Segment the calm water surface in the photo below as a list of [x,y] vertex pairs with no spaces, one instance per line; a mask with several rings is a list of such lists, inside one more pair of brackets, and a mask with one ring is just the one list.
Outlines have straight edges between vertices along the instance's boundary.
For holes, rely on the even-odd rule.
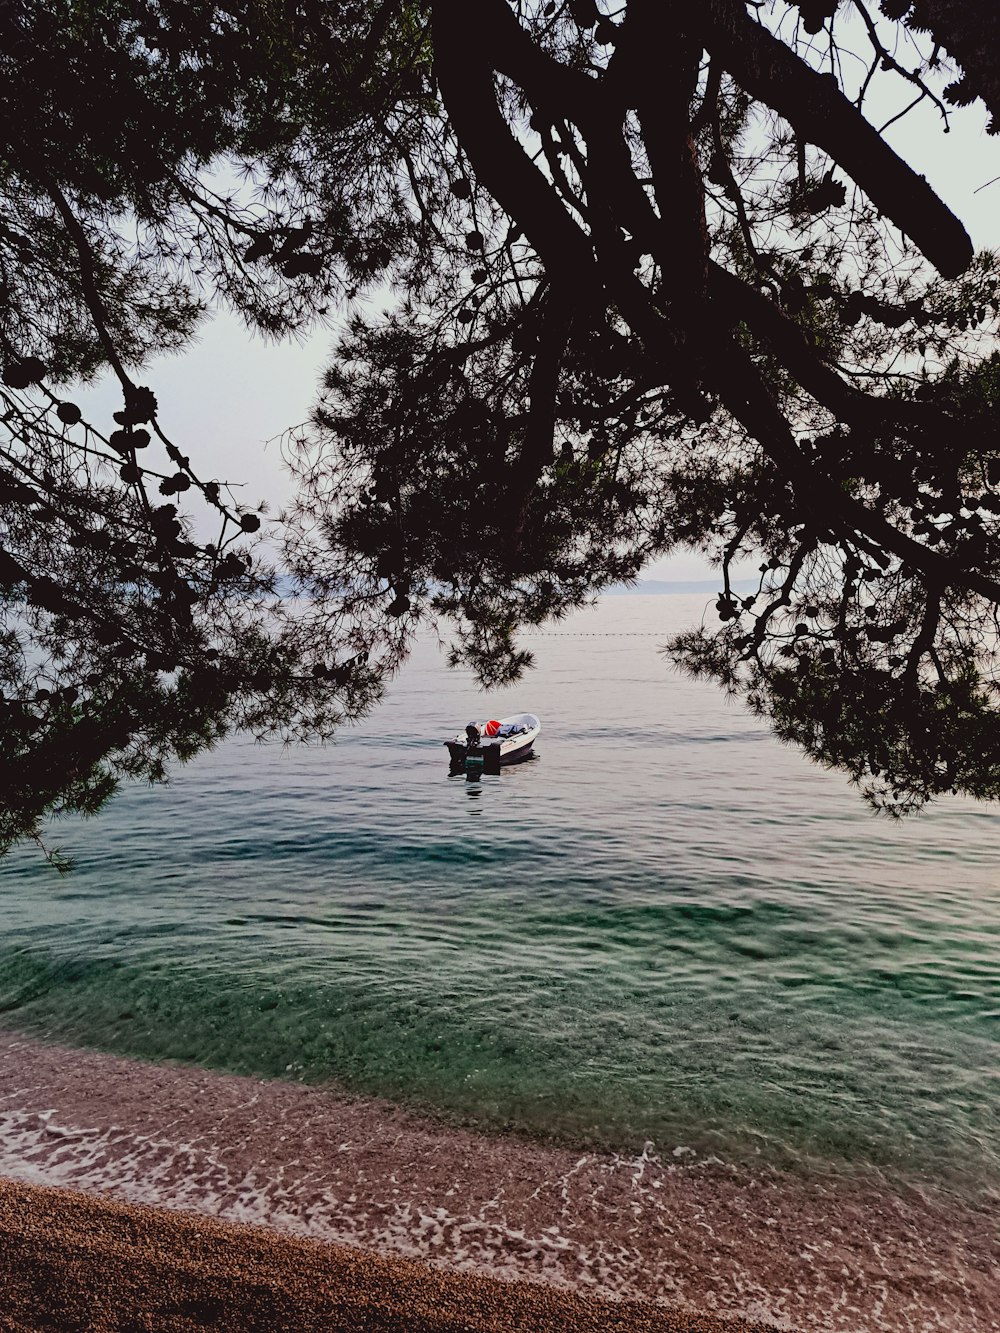
[[[616,597],[529,641],[539,665],[518,689],[484,698],[429,645],[420,647],[377,715],[333,746],[291,750],[234,742],[179,771],[168,790],[129,789],[95,820],[61,824],[53,840],[76,859],[75,872],[59,879],[30,852],[15,853],[1,867],[0,1005],[13,1024],[113,1050],[315,1082],[330,1078],[476,1122],[621,1145],[653,1143],[838,1171],[861,1166],[991,1187],[1000,1183],[1000,832],[995,808],[950,801],[901,826],[873,818],[841,778],[810,765],[712,688],[673,674],[657,651],[672,631],[701,617],[705,597]],[[534,711],[544,722],[536,760],[474,784],[449,775],[442,740],[472,717]]]

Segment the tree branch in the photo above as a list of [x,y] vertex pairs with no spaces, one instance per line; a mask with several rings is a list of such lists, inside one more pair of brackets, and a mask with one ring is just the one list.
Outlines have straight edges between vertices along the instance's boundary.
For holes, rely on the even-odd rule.
[[542,260],[551,281],[571,287],[580,283],[582,270],[592,264],[592,250],[584,231],[569,218],[544,175],[533,165],[499,110],[493,81],[497,48],[511,45],[499,41],[500,32],[516,21],[501,0],[483,0],[482,9],[492,11],[480,16],[484,27],[491,35],[489,62],[482,53],[481,28],[474,35],[468,30],[466,6],[459,0],[434,0],[432,15],[437,79],[447,112],[476,174],[503,209],[522,227]]
[[125,370],[106,325],[104,306],[97,287],[93,254],[84,230],[54,180],[46,175],[45,187],[64,223],[76,250],[80,261],[81,284],[85,300],[99,338],[109,363],[125,389],[133,389],[135,386]]
[[818,402],[844,423],[869,429],[900,428],[918,421],[926,425],[932,410],[927,403],[915,404],[868,395],[848,384],[819,357],[799,326],[755,288],[713,261],[709,267],[709,292],[711,300],[725,312],[730,324],[743,321],[755,336],[765,342],[799,384]]
[[833,526],[863,534],[879,546],[893,554],[928,581],[942,587],[964,587],[993,601],[1000,601],[1000,583],[914,540],[843,490],[834,479],[825,477],[803,456],[785,420],[744,350],[732,339],[715,336],[723,370],[711,385],[729,412],[752,434],[795,490],[805,518],[813,517],[818,527]]
[[761,100],[793,124],[798,134],[827,152],[852,177],[878,209],[906,234],[945,277],[953,277],[965,270],[973,256],[972,243],[962,223],[939,198],[924,179],[898,157],[839,88],[835,78],[813,71],[785,44],[749,18],[741,0],[704,0],[704,4],[691,7],[685,23],[699,34],[714,58],[720,60],[752,97]]

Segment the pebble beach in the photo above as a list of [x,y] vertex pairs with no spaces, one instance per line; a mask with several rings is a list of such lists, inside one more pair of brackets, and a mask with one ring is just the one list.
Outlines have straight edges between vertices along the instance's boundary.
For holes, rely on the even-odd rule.
[[4,1031],[0,1044],[0,1327],[14,1329],[234,1328],[357,1329],[660,1329],[710,1333],[959,1331],[983,1333],[1000,1328],[1000,1245],[989,1213],[925,1191],[893,1191],[868,1179],[853,1186],[750,1169],[646,1144],[634,1154],[580,1149],[431,1120],[392,1104],[318,1088],[127,1059]]
[[263,1228],[235,1225],[56,1190],[0,1182],[0,1329],[120,1330],[124,1329],[191,1330],[215,1327],[226,1329],[385,1333],[505,1333],[510,1329],[545,1333],[632,1330],[643,1333],[777,1333],[771,1326],[661,1309],[648,1303],[606,1301],[525,1282],[506,1282],[280,1235]]

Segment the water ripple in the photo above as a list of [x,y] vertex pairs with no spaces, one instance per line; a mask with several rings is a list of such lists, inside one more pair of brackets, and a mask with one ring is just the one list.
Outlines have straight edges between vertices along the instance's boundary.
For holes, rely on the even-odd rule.
[[[619,597],[580,617],[612,633],[594,654],[569,637],[538,640],[538,669],[516,695],[482,698],[467,675],[446,672],[430,646],[421,647],[378,715],[331,746],[289,751],[234,742],[180,771],[167,790],[128,789],[96,820],[62,825],[55,840],[78,861],[74,875],[58,881],[28,853],[11,856],[0,873],[6,933],[0,951],[0,1006],[24,1024],[113,1050],[348,1086],[415,1101],[473,1120],[616,1143],[675,1140],[745,1153],[1000,1179],[997,1067],[1000,1063],[1000,850],[993,811],[952,801],[901,827],[872,819],[840,778],[811,766],[706,686],[666,674],[650,633],[701,613],[699,599]],[[441,741],[471,716],[535,710],[545,723],[537,761],[473,783],[448,775]]]

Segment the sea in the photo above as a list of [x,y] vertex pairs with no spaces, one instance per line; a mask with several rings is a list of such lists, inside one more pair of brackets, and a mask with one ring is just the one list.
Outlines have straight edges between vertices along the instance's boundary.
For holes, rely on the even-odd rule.
[[[175,771],[166,787],[127,787],[96,818],[59,821],[46,836],[74,865],[61,876],[30,846],[0,861],[0,1013],[4,1025],[72,1047],[380,1098],[460,1127],[606,1152],[679,1152],[828,1178],[867,1175],[979,1197],[1000,1187],[1000,825],[997,808],[949,798],[900,823],[873,815],[842,774],[817,767],[712,685],[677,673],[662,652],[671,635],[708,615],[706,594],[615,596],[523,639],[536,663],[516,687],[483,695],[470,675],[448,669],[436,640],[421,640],[376,712],[326,746],[286,747],[236,738]],[[543,720],[534,759],[491,776],[450,775],[443,741],[474,720],[527,711]]]

